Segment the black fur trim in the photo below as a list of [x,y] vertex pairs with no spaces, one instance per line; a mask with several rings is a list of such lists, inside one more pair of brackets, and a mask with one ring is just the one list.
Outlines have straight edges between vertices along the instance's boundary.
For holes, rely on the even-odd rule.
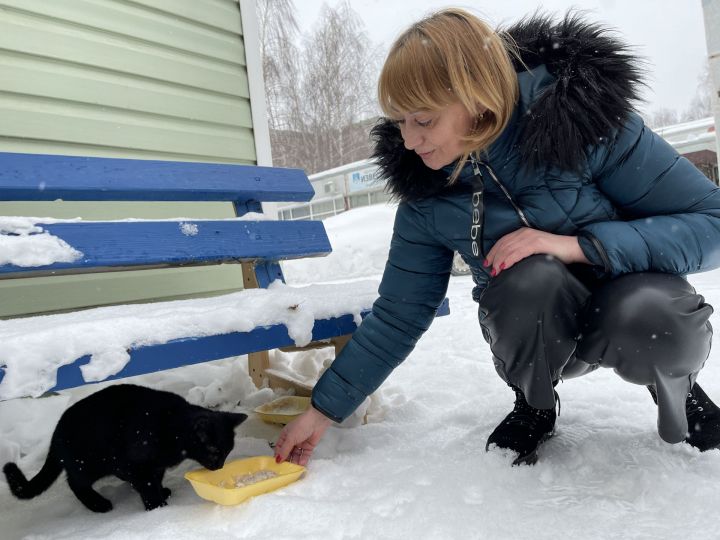
[[[533,103],[520,128],[520,151],[523,163],[534,169],[553,165],[565,170],[578,169],[585,161],[587,148],[603,142],[622,126],[633,109],[633,102],[638,101],[643,72],[642,61],[631,54],[630,49],[612,35],[612,31],[598,24],[588,22],[576,12],[570,12],[559,22],[554,22],[550,16],[536,14],[500,31],[509,35],[518,46],[522,61],[514,64],[518,71],[544,64],[556,79]],[[381,176],[387,179],[387,189],[396,199],[415,200],[436,195],[448,186],[447,173],[428,169],[414,152],[406,150],[397,124],[382,117],[370,132],[375,145],[373,156],[380,166]]]
[[394,199],[405,200],[415,200],[435,195],[442,191],[448,184],[448,174],[442,171],[436,171],[425,166],[420,157],[414,152],[406,149],[397,124],[389,119],[381,118],[371,130],[370,135],[374,143],[374,151],[372,156],[380,168],[380,176],[387,179],[386,190],[391,193]]
[[[577,169],[585,160],[587,147],[603,143],[617,129],[624,124],[633,108],[633,102],[640,100],[639,92],[643,76],[642,61],[633,55],[628,47],[613,36],[611,31],[598,24],[587,22],[577,12],[569,12],[560,23],[555,23],[550,16],[536,14],[519,22],[504,31],[519,45],[522,60],[530,69],[542,64],[557,78],[534,103],[524,121],[520,137],[520,146],[523,162],[534,168],[549,165],[568,170]],[[516,60],[516,70],[521,71],[526,69]]]

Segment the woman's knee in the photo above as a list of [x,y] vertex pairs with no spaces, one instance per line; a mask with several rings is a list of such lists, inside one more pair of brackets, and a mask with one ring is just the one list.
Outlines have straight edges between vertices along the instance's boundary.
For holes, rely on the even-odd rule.
[[494,307],[501,302],[503,307],[516,305],[525,307],[546,304],[547,300],[559,292],[566,286],[569,272],[566,266],[557,258],[547,255],[540,254],[526,258],[492,278],[480,299],[480,305],[489,308]]
[[712,330],[708,320],[712,310],[684,279],[669,274],[637,273],[615,279],[594,292],[590,300],[581,329],[582,334],[577,353],[583,361],[614,368],[623,379],[640,384],[651,384],[659,373],[669,376],[689,375],[701,369],[709,352]]
[[513,379],[513,374],[542,372],[553,380],[559,377],[560,371],[576,347],[576,338],[578,334],[578,315],[589,292],[568,270],[559,260],[541,255],[528,258],[500,274],[486,290],[480,300],[479,315],[484,337],[488,342],[495,357],[501,360],[511,382],[524,388],[519,379]]
[[622,276],[606,284],[592,294],[587,310],[585,326],[601,328],[607,335],[624,334],[628,333],[637,338],[657,339],[660,335],[673,336],[672,341],[681,341],[694,336],[698,328],[703,328],[713,310],[687,281],[680,277],[668,274],[650,273],[637,273]]

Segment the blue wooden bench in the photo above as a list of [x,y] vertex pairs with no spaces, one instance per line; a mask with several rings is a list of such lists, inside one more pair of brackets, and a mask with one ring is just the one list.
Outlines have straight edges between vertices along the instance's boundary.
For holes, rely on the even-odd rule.
[[[279,260],[327,255],[332,249],[321,221],[279,221],[267,219],[261,220],[230,220],[202,221],[202,226],[192,234],[183,234],[175,221],[64,222],[43,224],[42,228],[82,253],[82,257],[74,262],[58,262],[44,266],[24,267],[11,264],[0,265],[0,279],[170,267],[227,263],[240,263],[245,288],[266,288],[275,280],[284,280]],[[0,201],[224,201],[232,203],[237,217],[252,212],[262,213],[262,202],[309,201],[315,192],[302,170],[225,164],[98,158],[52,155],[0,153]],[[130,360],[121,371],[105,380],[124,378],[207,361],[248,354],[250,374],[256,384],[295,389],[297,393],[307,395],[311,389],[293,381],[267,372],[269,365],[268,350],[295,346],[283,324],[242,332],[200,337],[194,336],[130,350]],[[356,328],[353,316],[349,314],[315,321],[310,347],[333,345],[339,351]],[[51,392],[87,384],[79,368],[90,360],[85,356],[57,370],[57,382]],[[6,370],[0,349],[0,387]],[[438,313],[442,315],[449,313],[447,299]]]

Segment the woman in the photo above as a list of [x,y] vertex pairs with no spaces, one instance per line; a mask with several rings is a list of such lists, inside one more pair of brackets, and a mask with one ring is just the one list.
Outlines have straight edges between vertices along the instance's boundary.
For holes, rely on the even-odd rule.
[[720,266],[720,190],[648,128],[631,107],[641,80],[637,61],[605,30],[571,14],[558,24],[537,15],[504,31],[494,32],[483,22],[464,10],[447,8],[411,26],[392,46],[379,80],[379,101],[387,118],[374,128],[377,160],[393,194],[400,199],[389,258],[373,310],[313,390],[312,408],[284,429],[277,442],[276,459],[306,463],[331,421],[342,421],[405,359],[430,323],[446,292],[454,250],[471,266],[483,335],[490,345],[497,372],[515,393],[515,407],[490,435],[487,444],[516,452],[515,464],[536,462],[538,447],[554,433],[557,381],[587,374],[599,366],[612,367],[624,380],[647,386],[658,407],[658,434],[669,443],[685,441],[703,451],[720,446],[720,410],[694,382],[709,353],[712,330],[708,321],[712,310],[682,276]]

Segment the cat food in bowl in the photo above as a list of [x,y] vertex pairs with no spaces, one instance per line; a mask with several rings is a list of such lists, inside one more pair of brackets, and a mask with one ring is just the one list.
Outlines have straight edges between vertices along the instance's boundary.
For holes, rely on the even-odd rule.
[[311,397],[291,396],[285,396],[262,405],[254,409],[261,419],[269,423],[286,424],[293,420],[310,407]]
[[283,487],[299,479],[305,471],[305,467],[289,462],[276,463],[272,456],[260,456],[228,462],[221,470],[212,471],[201,469],[187,472],[185,476],[200,497],[224,505],[236,505],[252,497],[266,493]]

